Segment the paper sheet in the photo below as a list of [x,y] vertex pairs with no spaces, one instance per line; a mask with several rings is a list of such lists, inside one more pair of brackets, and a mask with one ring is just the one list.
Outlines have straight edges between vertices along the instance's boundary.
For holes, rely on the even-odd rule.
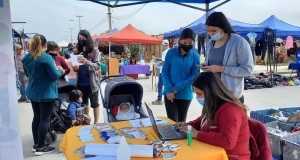
[[[85,154],[87,155],[106,156],[112,156],[110,157],[117,156],[117,154],[118,144],[87,144],[85,148]],[[130,153],[131,153],[131,157],[148,157],[153,158],[153,146],[151,145],[129,145]]]
[[117,160],[117,157],[115,156],[95,156],[97,157],[86,158],[82,160]]
[[[152,126],[152,124],[150,120],[150,118],[142,118],[144,119],[139,119],[129,120],[130,124],[131,122],[132,127],[148,127]],[[170,121],[160,119],[160,118],[155,117],[156,124],[166,124]]]
[[82,56],[83,55],[72,55],[71,53],[71,60],[72,66],[81,65],[83,64],[81,62],[80,64],[77,60],[77,58],[78,56]]

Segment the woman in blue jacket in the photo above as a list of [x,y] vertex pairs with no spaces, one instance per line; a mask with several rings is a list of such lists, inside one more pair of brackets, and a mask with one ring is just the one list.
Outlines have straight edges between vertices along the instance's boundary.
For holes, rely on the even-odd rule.
[[162,74],[164,89],[163,93],[164,97],[166,110],[168,118],[169,118],[176,122],[185,122],[189,106],[193,97],[192,84],[194,77],[199,74],[200,57],[198,53],[192,49],[195,39],[195,34],[191,29],[187,28],[182,31],[179,40],[180,46],[170,49],[167,53],[163,67]]
[[64,70],[60,67],[55,65],[55,63],[51,56],[44,52],[46,49],[46,38],[42,35],[35,35],[32,40],[31,45],[30,53],[25,56],[22,62],[25,74],[29,79],[26,94],[31,101],[33,111],[32,132],[34,141],[34,145],[32,150],[35,152],[35,155],[41,155],[55,151],[54,147],[49,146],[49,144],[45,144],[45,139],[49,126],[51,114],[54,107],[54,101],[57,97],[58,99],[57,81],[60,77],[60,76],[64,74]]

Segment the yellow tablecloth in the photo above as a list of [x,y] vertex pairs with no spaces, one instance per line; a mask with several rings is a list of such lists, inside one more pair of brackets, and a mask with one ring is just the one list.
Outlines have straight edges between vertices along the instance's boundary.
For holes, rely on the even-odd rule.
[[[222,148],[214,146],[195,140],[193,140],[192,146],[187,146],[187,140],[175,140],[170,143],[178,143],[181,148],[177,150],[176,159],[181,160],[228,160],[225,150]],[[95,140],[91,142],[82,143],[77,134],[82,126],[77,127],[73,127],[68,130],[65,134],[60,145],[61,149],[68,160],[77,160],[81,159],[79,154],[75,153],[74,151],[79,148],[89,143],[106,143],[99,135],[98,131],[93,128],[92,133]],[[126,138],[129,144],[149,144],[151,140],[157,140],[159,139],[152,127],[145,128],[140,128],[148,134],[147,138],[146,140],[138,139],[132,139]],[[118,129],[125,127],[131,126],[130,122],[126,121],[116,122],[110,123]],[[132,160],[146,160],[152,158],[132,158]],[[155,158],[154,159],[160,160],[163,158]],[[119,130],[116,131],[121,135]]]

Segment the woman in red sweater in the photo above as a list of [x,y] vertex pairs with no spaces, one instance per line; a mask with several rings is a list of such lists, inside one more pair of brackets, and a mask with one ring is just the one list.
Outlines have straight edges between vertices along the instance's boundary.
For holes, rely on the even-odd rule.
[[246,114],[246,106],[241,103],[225,86],[221,80],[212,72],[201,72],[195,79],[193,83],[193,89],[196,94],[198,102],[203,106],[202,115],[198,118],[188,123],[181,122],[177,123],[177,125],[180,131],[187,132],[187,128],[186,125],[191,125],[193,138],[198,140],[212,145],[221,147],[225,149],[229,160],[250,160],[250,155],[249,142],[250,134],[248,122],[248,118]]
[[47,48],[46,53],[47,53],[52,56],[55,62],[56,66],[61,66],[63,68],[64,72],[64,73],[60,78],[60,79],[64,79],[64,76],[69,74],[70,73],[70,69],[67,64],[64,58],[65,57],[63,57],[58,54],[59,50],[59,47],[56,42],[52,41],[48,41],[47,44]]

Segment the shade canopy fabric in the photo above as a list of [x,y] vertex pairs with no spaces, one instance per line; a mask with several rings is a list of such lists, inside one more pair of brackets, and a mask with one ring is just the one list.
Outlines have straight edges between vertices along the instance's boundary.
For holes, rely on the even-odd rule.
[[259,25],[273,29],[276,33],[276,36],[279,37],[291,36],[296,37],[300,37],[300,27],[295,26],[287,23],[277,18],[276,16],[272,15],[264,21],[259,24]]
[[[81,0],[84,1],[90,1],[99,4],[109,7],[113,8],[134,5],[149,3],[156,2],[167,2],[176,4],[191,8],[204,11],[208,11],[216,8],[230,1],[231,0],[114,0],[110,1],[104,0]],[[204,8],[198,8],[200,7],[193,5],[189,5],[192,4],[200,4],[198,3],[206,4],[205,10]],[[219,2],[219,4],[217,4],[213,7],[209,9],[209,4],[215,2]]]
[[68,46],[68,42],[64,40],[61,41],[57,43],[59,47],[67,47]]
[[[196,34],[204,33],[206,30],[205,24],[206,20],[206,14],[204,14],[204,15],[192,23],[180,29],[164,33],[164,38],[178,38],[181,32],[184,28],[189,28],[193,29]],[[233,29],[235,31],[239,33],[242,32],[261,32],[263,31],[265,27],[260,25],[252,24],[250,24],[234,20],[227,18]],[[211,10],[213,11],[209,11],[208,14],[209,15],[216,11]]]
[[136,29],[130,24],[126,26],[126,27],[119,31],[113,34],[109,35],[99,38],[100,41],[104,41],[122,43],[135,43],[152,44],[161,44],[162,42],[162,40],[158,38],[153,37],[141,32]]

